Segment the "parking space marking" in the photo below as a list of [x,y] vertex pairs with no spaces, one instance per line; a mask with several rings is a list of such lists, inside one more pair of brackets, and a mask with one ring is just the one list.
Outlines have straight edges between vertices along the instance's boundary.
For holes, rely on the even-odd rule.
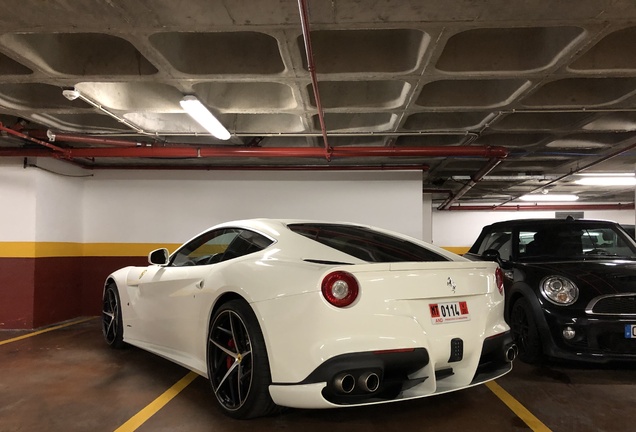
[[130,432],[134,431],[138,428],[176,396],[198,377],[199,375],[193,372],[189,372],[189,373],[149,404],[114,431],[117,432]]
[[44,333],[60,329],[66,327],[82,323],[91,320],[95,319],[97,317],[90,317],[76,320],[47,328],[26,334],[13,338],[2,341],[0,341],[0,346],[6,344],[18,341]]
[[550,432],[552,431],[518,401],[498,384],[494,381],[486,382],[486,386],[523,421],[534,432]]

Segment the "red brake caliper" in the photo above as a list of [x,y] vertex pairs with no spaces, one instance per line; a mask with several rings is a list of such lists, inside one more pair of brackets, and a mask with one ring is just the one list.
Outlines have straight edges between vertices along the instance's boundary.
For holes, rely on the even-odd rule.
[[[228,355],[226,359],[226,364],[228,370],[232,365],[234,363],[234,359],[233,357]],[[227,344],[229,349],[231,349],[231,350],[235,348],[235,344],[233,339],[230,339]]]

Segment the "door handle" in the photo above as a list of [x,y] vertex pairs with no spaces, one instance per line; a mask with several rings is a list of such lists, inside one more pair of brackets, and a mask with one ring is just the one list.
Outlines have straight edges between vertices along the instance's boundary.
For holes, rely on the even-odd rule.
[[202,280],[200,281],[199,282],[195,284],[196,288],[201,289],[204,287],[204,281]]

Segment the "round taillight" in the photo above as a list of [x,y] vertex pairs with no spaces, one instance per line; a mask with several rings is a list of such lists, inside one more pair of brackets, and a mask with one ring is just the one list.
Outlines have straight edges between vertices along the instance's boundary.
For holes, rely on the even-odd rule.
[[503,297],[504,294],[504,275],[502,269],[498,266],[495,273],[495,278],[497,287],[499,292]]
[[355,277],[350,273],[342,271],[337,271],[327,274],[322,282],[321,290],[324,297],[331,305],[338,307],[345,307],[351,305],[358,296],[359,290],[359,286]]

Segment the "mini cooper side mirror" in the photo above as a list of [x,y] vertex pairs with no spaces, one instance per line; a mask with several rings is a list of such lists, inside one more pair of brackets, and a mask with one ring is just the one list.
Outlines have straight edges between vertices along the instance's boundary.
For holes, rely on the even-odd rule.
[[498,251],[494,249],[487,249],[482,253],[482,257],[484,260],[498,262],[501,266],[501,257]]
[[483,252],[481,256],[483,260],[497,262],[503,270],[510,268],[508,261],[504,261],[501,257],[498,251],[494,249],[488,249]]
[[152,251],[148,256],[148,260],[150,264],[164,266],[168,264],[169,260],[169,254],[168,249],[162,248]]

